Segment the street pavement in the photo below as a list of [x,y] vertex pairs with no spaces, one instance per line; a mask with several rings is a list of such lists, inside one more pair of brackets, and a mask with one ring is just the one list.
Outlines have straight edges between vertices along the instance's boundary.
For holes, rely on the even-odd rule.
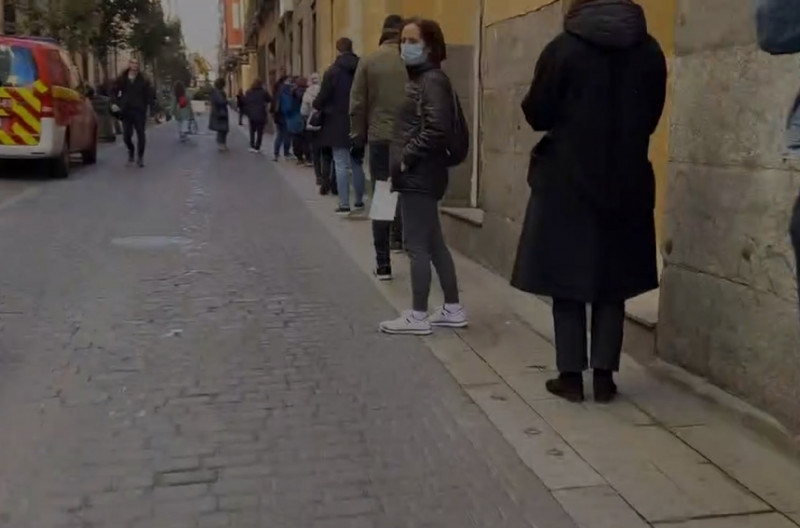
[[231,133],[231,153],[219,154],[209,133],[180,145],[170,124],[150,130],[146,169],[126,168],[121,145],[104,146],[97,167],[77,168],[69,181],[50,181],[3,172],[0,185],[0,526],[8,528],[116,528],[285,527],[289,528],[500,527],[576,528],[561,506],[420,339],[379,336],[376,322],[396,313],[368,275],[344,251],[267,158],[248,154],[242,134]]

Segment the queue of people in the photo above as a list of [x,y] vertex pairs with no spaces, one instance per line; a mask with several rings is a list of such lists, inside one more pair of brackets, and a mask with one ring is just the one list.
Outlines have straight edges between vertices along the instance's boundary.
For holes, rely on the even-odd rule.
[[[595,401],[612,402],[617,392],[614,374],[619,371],[626,300],[658,287],[654,217],[655,177],[648,156],[650,138],[660,120],[666,99],[667,61],[657,41],[649,34],[643,9],[632,0],[574,0],[565,16],[563,31],[546,46],[536,65],[530,89],[520,108],[531,128],[544,134],[532,149],[527,181],[531,190],[511,282],[519,290],[552,298],[559,375],[545,384],[550,393],[573,402],[584,400],[583,372],[593,369]],[[293,146],[298,160],[310,160],[321,194],[338,193],[337,215],[346,216],[365,207],[366,192],[364,162],[367,155],[373,192],[377,182],[390,181],[392,190],[399,196],[395,220],[375,220],[372,227],[377,280],[392,280],[391,250],[406,250],[410,263],[411,307],[397,318],[379,323],[380,331],[391,334],[429,335],[436,327],[467,328],[467,313],[461,303],[456,269],[439,220],[439,205],[448,187],[449,169],[465,161],[470,147],[469,129],[457,94],[442,67],[448,53],[442,28],[433,20],[386,17],[377,51],[361,59],[354,53],[352,40],[343,37],[336,42],[337,57],[321,78],[313,75],[309,83],[283,75],[273,88],[270,109],[275,122],[274,160],[289,156]],[[433,267],[444,295],[443,303],[429,310]],[[245,112],[258,126],[267,101],[261,96],[256,111],[245,101]]]

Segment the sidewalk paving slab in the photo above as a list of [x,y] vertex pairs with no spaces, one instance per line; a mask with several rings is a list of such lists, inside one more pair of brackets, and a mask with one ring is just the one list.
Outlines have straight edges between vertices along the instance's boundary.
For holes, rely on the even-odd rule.
[[[543,382],[555,373],[551,312],[547,302],[512,289],[505,280],[454,251],[463,302],[469,311],[471,325],[469,329],[440,331],[423,340],[509,442],[526,465],[536,473],[581,528],[676,526],[683,528],[781,528],[800,525],[800,461],[791,453],[781,451],[736,421],[722,409],[702,397],[652,375],[647,369],[625,356],[619,379],[622,397],[612,405],[572,404],[551,397],[543,388]],[[317,195],[311,171],[281,163],[279,171],[361,268],[370,275],[374,259],[370,223],[334,217],[335,200]],[[395,281],[375,285],[398,310],[407,309],[410,299],[407,259],[393,254]],[[434,285],[432,304],[442,295]]]

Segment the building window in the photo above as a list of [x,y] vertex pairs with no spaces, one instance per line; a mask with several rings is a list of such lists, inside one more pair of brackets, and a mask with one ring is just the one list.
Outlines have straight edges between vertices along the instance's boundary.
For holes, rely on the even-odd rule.
[[16,9],[14,0],[4,2],[3,7],[3,27],[0,29],[0,33],[2,33],[11,35],[16,34]]
[[317,56],[318,52],[317,41],[318,43],[317,34],[318,27],[317,23],[316,4],[311,7],[315,10],[312,15],[312,26],[310,32],[312,41],[311,48],[311,72],[317,72]]
[[232,25],[235,30],[240,30],[242,27],[242,20],[241,5],[238,1],[232,3]]
[[303,21],[302,20],[298,22],[298,31],[299,53],[298,52],[299,60],[299,72],[301,76],[306,74],[304,67],[305,44],[304,27]]

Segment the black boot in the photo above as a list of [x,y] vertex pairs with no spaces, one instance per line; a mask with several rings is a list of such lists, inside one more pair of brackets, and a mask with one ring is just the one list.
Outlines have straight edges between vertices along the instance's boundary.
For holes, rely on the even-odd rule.
[[573,373],[561,372],[559,377],[546,382],[546,387],[547,391],[557,396],[572,402],[580,402],[584,401],[584,391],[582,373]]
[[613,378],[613,372],[608,370],[595,369],[594,372],[593,382],[594,398],[597,403],[611,403],[617,394],[618,390]]

